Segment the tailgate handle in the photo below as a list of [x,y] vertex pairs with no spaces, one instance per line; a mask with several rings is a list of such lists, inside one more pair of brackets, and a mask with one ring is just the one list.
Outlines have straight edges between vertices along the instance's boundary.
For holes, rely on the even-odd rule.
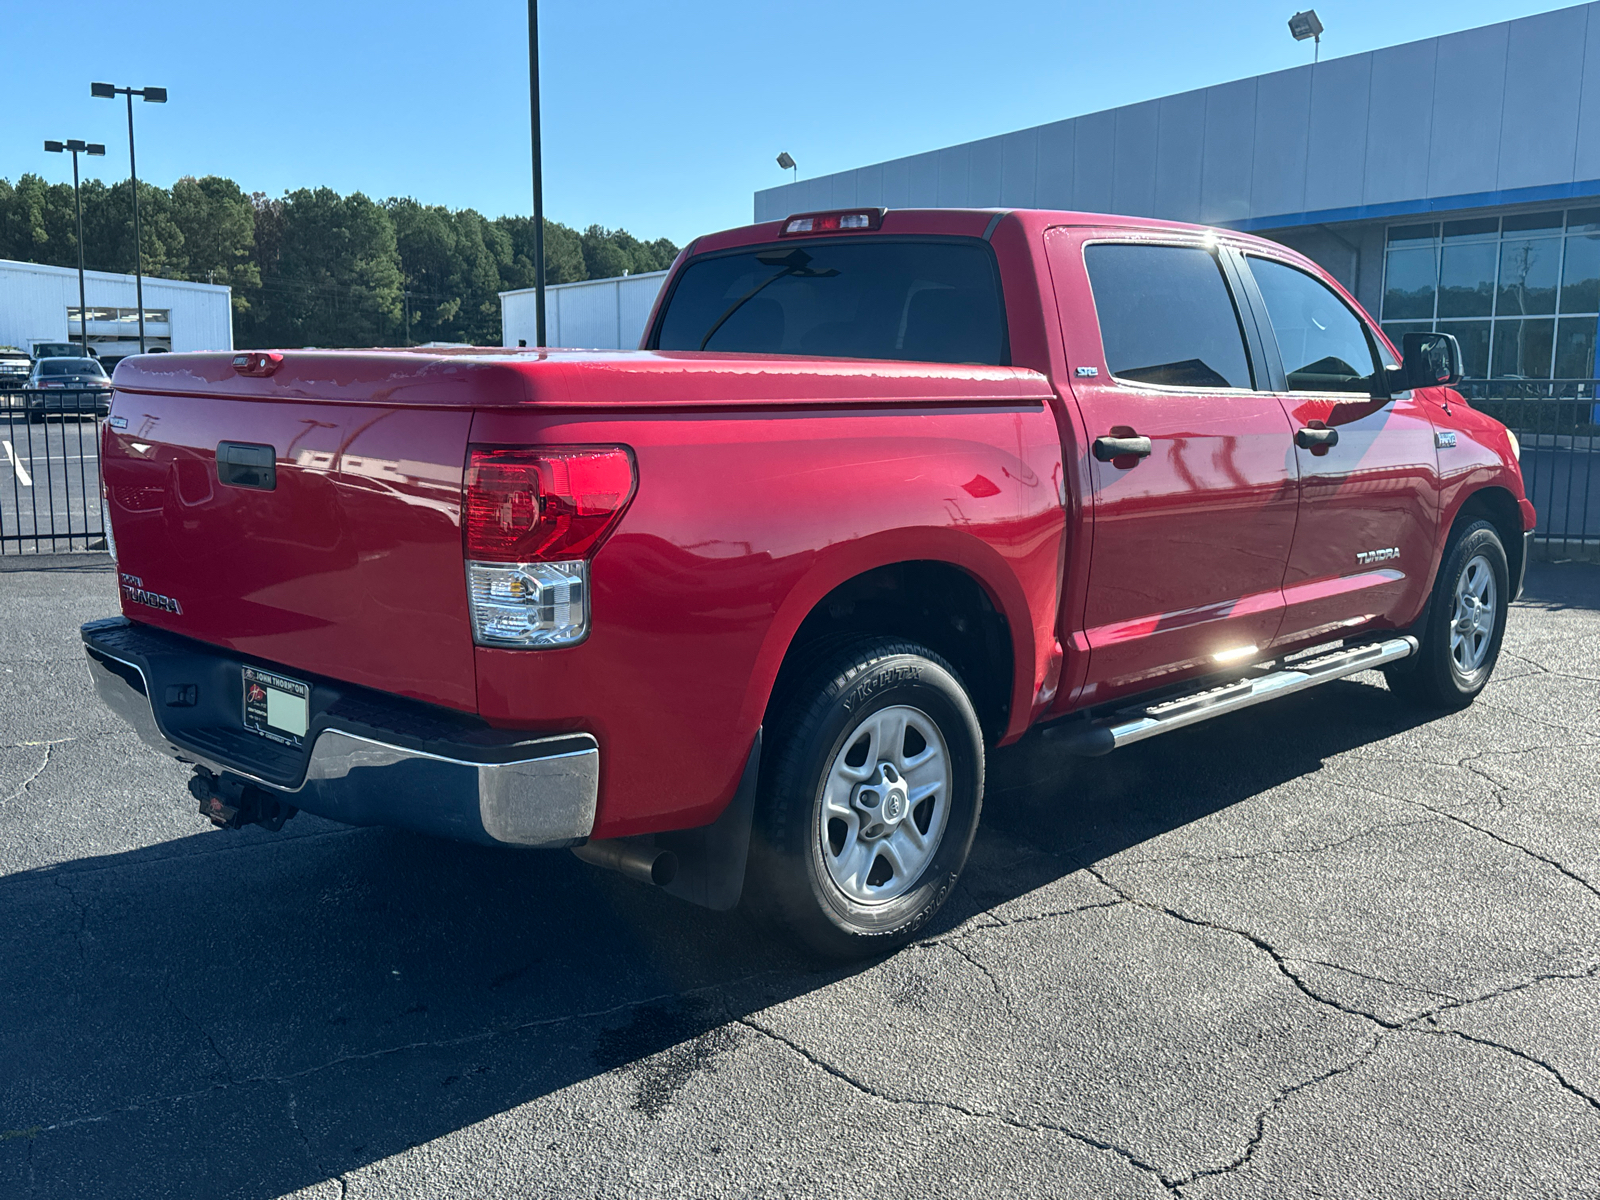
[[263,490],[276,490],[275,448],[270,445],[230,442],[225,441],[218,444],[216,454],[217,469],[220,481],[226,485]]

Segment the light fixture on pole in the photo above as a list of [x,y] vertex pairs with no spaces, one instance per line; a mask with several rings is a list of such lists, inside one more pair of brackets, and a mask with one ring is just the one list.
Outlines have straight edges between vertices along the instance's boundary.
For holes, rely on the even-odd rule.
[[542,162],[537,0],[529,0],[528,8],[532,168],[535,269],[535,343],[540,348],[546,346],[546,307],[542,183]]
[[48,140],[44,141],[44,149],[48,152],[70,152],[73,158],[74,188],[80,304],[80,340],[83,356],[89,357],[86,322],[84,239],[81,205],[78,154],[83,153],[93,156],[103,156],[105,152],[104,144],[92,144],[76,139],[70,139],[64,142]]
[[1320,36],[1325,28],[1314,10],[1306,10],[1295,14],[1287,21],[1290,31],[1295,40],[1302,41],[1308,38],[1314,39],[1314,64],[1320,59]]
[[782,170],[794,170],[794,180],[797,181],[798,177],[798,170],[796,162],[790,154],[785,151],[778,154],[776,161]]
[[167,88],[147,87],[140,89],[117,87],[108,83],[91,83],[91,95],[96,98],[114,99],[119,93],[128,97],[128,120],[130,155],[130,176],[132,189],[135,232],[135,269],[140,353],[146,351],[145,312],[142,299],[142,249],[137,186],[132,97],[137,95],[147,102],[164,103],[168,100]]

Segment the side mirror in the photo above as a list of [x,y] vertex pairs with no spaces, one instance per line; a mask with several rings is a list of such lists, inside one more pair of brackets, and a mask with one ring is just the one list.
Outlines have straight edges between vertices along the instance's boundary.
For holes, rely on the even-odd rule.
[[1458,341],[1452,334],[1433,332],[1425,333],[1409,332],[1403,335],[1402,381],[1405,388],[1454,386],[1462,380],[1462,356]]

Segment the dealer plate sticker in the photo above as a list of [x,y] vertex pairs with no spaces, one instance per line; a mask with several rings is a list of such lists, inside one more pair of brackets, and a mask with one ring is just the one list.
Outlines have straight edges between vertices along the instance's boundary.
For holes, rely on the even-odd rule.
[[286,745],[300,747],[309,727],[309,687],[305,683],[246,666],[243,670],[243,722],[245,727],[263,736]]

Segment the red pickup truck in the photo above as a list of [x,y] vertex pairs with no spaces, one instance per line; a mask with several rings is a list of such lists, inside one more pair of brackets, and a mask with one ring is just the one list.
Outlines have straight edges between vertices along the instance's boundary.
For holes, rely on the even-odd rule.
[[863,209],[803,215],[698,238],[671,268],[639,350],[300,351],[142,356],[119,363],[102,464],[124,616],[83,627],[98,691],[154,745],[196,766],[191,789],[216,824],[277,826],[296,811],[508,846],[562,847],[716,909],[749,897],[812,948],[833,955],[873,953],[910,939],[942,905],[962,869],[980,816],[986,753],[1047,722],[1070,749],[1090,755],[1373,667],[1404,697],[1439,708],[1469,704],[1492,672],[1535,526],[1513,436],[1455,393],[1461,352],[1446,334],[1408,334],[1403,359],[1348,294],[1313,263],[1277,244],[1228,231],[1070,212]]

